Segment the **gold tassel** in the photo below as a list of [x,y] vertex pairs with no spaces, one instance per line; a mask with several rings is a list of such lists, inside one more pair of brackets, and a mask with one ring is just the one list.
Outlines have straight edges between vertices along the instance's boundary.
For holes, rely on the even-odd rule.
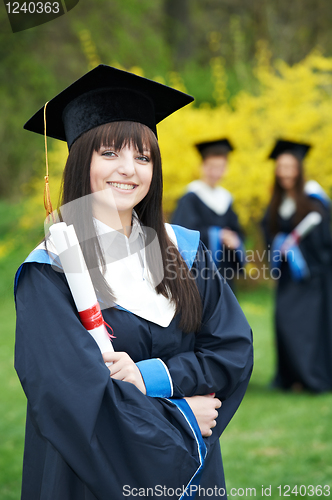
[[44,196],[44,205],[46,212],[46,217],[48,220],[49,223],[49,217],[51,214],[53,221],[54,222],[55,222],[54,218],[52,205],[50,195],[49,183],[48,178],[50,176],[46,175],[45,177]]
[[48,157],[47,146],[46,123],[46,108],[48,103],[47,101],[44,107],[44,127],[45,149],[46,170],[46,174],[44,178],[45,179],[44,194],[44,205],[46,212],[46,218],[48,223],[50,219],[50,214],[51,216],[54,224],[55,222],[55,218],[53,213],[53,209],[51,201],[49,183],[49,178]]

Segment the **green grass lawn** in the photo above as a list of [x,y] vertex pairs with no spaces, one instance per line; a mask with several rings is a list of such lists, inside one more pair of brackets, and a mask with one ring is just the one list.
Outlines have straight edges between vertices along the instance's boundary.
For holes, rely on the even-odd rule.
[[[239,294],[239,301],[254,331],[255,365],[248,391],[239,409],[221,439],[221,443],[227,487],[230,498],[240,498],[250,495],[250,487],[252,497],[255,490],[257,497],[267,496],[271,491],[269,498],[276,499],[282,496],[308,498],[320,496],[320,490],[307,489],[306,496],[304,486],[327,485],[332,488],[332,394],[319,395],[286,393],[268,388],[274,369],[274,344],[272,324],[273,318],[273,292],[266,287],[254,291]],[[322,489],[322,497],[326,496],[330,488]],[[262,495],[262,485],[264,489],[266,495]]]
[[[274,350],[272,325],[273,305],[273,292],[267,287],[239,293],[239,300],[254,332],[255,358],[255,367],[249,388],[242,404],[221,439],[225,473],[229,498],[240,498],[252,496],[262,497],[262,485],[268,498],[276,499],[283,496],[307,498],[328,497],[327,490],[312,492],[309,488],[305,494],[304,486],[332,485],[332,394],[318,395],[285,393],[269,390],[268,385],[274,372]],[[25,416],[25,399],[13,367],[15,315],[12,293],[12,281],[15,270],[35,242],[23,241],[20,245],[0,261],[0,315],[1,319],[0,338],[0,500],[18,500],[20,495],[20,488]],[[11,223],[19,213],[0,203],[0,242],[10,230]],[[298,493],[288,491],[286,485],[291,487],[298,486]],[[277,488],[280,484],[280,494]]]

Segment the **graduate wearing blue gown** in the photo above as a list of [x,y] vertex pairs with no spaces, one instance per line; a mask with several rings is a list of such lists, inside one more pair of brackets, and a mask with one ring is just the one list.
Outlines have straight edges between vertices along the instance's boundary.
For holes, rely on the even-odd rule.
[[233,208],[233,199],[231,193],[224,188],[218,185],[225,174],[228,161],[228,154],[234,149],[228,139],[223,138],[218,140],[199,143],[196,146],[202,158],[201,173],[201,179],[191,182],[187,187],[187,192],[179,200],[172,218],[172,223],[181,225],[187,228],[199,231],[203,242],[210,251],[213,259],[220,273],[232,288],[243,271],[243,266],[245,261],[244,234],[239,222],[238,217]]
[[[22,490],[22,500],[119,500],[127,496],[148,496],[174,499],[205,496],[209,487],[209,498],[226,498],[219,437],[236,411],[246,391],[252,368],[252,338],[250,328],[231,290],[221,279],[209,254],[199,238],[199,233],[175,226],[161,224],[161,163],[158,157],[155,124],[172,112],[191,101],[189,96],[132,74],[101,65],[85,75],[47,104],[48,135],[67,141],[70,151],[65,171],[61,215],[75,225],[102,310],[104,320],[112,327],[114,352],[101,354],[97,344],[82,324],[50,236],[33,251],[17,272],[15,283],[17,316],[15,366],[27,398],[27,413]],[[113,206],[106,208],[93,198],[91,211],[69,210],[64,217],[66,203],[98,193],[114,196],[122,228],[115,227]],[[155,229],[162,257],[169,260],[171,270],[161,264],[166,275],[157,279],[149,252],[153,237],[148,236],[151,228]],[[25,126],[29,130],[43,134],[43,107]],[[92,227],[96,238],[85,239],[86,231]],[[102,254],[90,249],[108,250]]]
[[[332,299],[332,244],[330,218],[330,202],[323,190],[315,181],[304,182],[302,162],[310,146],[305,144],[282,140],[278,140],[270,157],[276,160],[276,178],[272,198],[263,220],[262,225],[267,245],[271,252],[271,265],[278,279],[277,283],[275,313],[275,322],[277,357],[277,363],[273,386],[285,390],[321,392],[332,390],[332,317],[330,304]],[[318,212],[321,216],[321,221],[307,234],[290,248],[287,254],[280,257],[281,243],[310,212]]]

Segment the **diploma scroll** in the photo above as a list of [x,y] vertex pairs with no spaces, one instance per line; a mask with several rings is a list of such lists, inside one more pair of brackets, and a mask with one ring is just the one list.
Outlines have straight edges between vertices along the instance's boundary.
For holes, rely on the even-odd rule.
[[281,248],[281,251],[284,252],[296,244],[303,238],[308,234],[322,221],[322,217],[320,213],[313,211],[308,214],[294,229],[287,237],[284,242]]
[[51,225],[50,232],[75,303],[83,325],[89,332],[99,347],[101,353],[114,351],[109,335],[106,329],[100,308],[87,266],[73,225],[67,226],[66,222],[62,222]]

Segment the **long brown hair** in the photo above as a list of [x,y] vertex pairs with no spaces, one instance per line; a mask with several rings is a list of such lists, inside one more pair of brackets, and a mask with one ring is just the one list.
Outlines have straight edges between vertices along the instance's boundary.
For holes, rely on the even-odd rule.
[[[134,208],[143,227],[151,228],[157,233],[162,259],[164,276],[161,282],[157,279],[155,288],[156,292],[170,299],[175,304],[176,314],[180,314],[180,327],[184,332],[198,331],[201,323],[202,309],[202,301],[195,281],[179,252],[168,236],[164,224],[162,209],[162,200],[163,184],[160,152],[158,142],[152,131],[143,124],[123,121],[110,123],[92,129],[85,133],[75,141],[70,150],[63,176],[62,193],[60,200],[60,207],[79,198],[83,198],[85,204],[84,213],[89,215],[82,218],[82,212],[78,213],[72,212],[68,222],[73,223],[77,232],[91,277],[99,297],[108,299],[107,304],[113,296],[112,292],[104,277],[106,266],[104,256],[97,238],[92,217],[91,197],[85,195],[91,194],[90,175],[90,165],[93,152],[99,150],[101,146],[111,147],[118,151],[127,145],[134,145],[142,155],[146,147],[150,150],[153,172],[149,192]],[[153,255],[148,253],[151,245],[146,247],[149,271],[153,270]],[[102,270],[98,267],[100,262]]]
[[[298,166],[298,176],[294,188],[294,194],[295,192],[294,200],[296,204],[296,211],[293,220],[295,226],[310,212],[317,209],[310,199],[306,194],[304,190],[304,173],[302,160],[290,151],[286,151],[282,154],[290,154],[297,160]],[[275,175],[274,185],[270,205],[270,215],[269,224],[272,234],[277,234],[280,230],[278,222],[278,210],[282,202],[285,191],[280,184],[278,177]]]

